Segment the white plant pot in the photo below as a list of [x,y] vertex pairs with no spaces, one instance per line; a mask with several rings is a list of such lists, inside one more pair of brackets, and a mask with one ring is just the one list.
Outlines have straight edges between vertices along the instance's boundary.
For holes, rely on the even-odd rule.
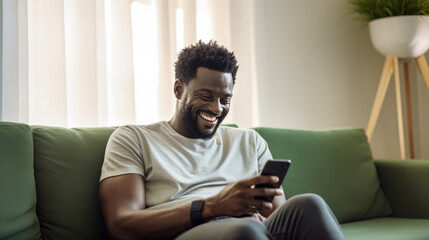
[[369,22],[370,37],[373,45],[378,52],[385,56],[398,56],[398,58],[417,58],[426,52],[429,48],[429,16],[421,16],[413,15],[411,16],[399,16],[376,19]]

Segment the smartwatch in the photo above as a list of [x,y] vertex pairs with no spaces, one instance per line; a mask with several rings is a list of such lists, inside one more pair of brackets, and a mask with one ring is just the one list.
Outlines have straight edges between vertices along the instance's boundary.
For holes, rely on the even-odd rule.
[[204,204],[204,200],[202,199],[200,200],[196,200],[192,202],[190,210],[190,219],[193,226],[196,226],[202,223],[204,223],[204,221],[202,217],[202,212]]

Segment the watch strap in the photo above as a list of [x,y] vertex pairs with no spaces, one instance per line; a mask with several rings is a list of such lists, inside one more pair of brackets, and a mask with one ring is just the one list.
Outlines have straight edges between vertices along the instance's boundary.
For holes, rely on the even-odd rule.
[[202,212],[204,204],[204,200],[202,199],[200,200],[196,200],[192,202],[190,210],[190,219],[193,226],[196,226],[204,222],[204,220],[202,217]]

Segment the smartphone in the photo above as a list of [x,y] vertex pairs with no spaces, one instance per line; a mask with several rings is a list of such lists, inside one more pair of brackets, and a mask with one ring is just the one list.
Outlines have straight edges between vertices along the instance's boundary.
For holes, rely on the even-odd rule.
[[[278,188],[280,187],[289,168],[291,163],[291,160],[281,159],[274,159],[272,160],[268,160],[265,164],[261,173],[261,175],[273,175],[278,177],[279,181],[276,183],[263,184],[259,184],[255,185],[255,188]],[[256,199],[260,199],[262,200],[271,202],[272,201],[274,196],[270,196],[272,197],[255,197]]]

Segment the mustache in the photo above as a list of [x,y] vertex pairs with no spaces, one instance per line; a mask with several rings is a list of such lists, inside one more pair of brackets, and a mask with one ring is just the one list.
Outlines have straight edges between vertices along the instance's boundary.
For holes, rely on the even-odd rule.
[[199,112],[203,112],[214,117],[221,117],[223,114],[223,112],[219,114],[216,114],[212,112],[209,110],[199,110]]

